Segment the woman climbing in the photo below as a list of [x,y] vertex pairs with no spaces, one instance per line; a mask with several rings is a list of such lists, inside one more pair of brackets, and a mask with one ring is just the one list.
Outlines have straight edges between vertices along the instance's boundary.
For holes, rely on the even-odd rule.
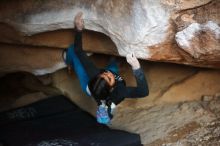
[[82,17],[83,13],[79,12],[74,19],[74,23],[76,31],[74,44],[70,45],[70,46],[64,53],[64,57],[65,63],[69,66],[75,71],[80,83],[82,90],[88,95],[93,97],[97,103],[98,106],[97,111],[97,122],[104,124],[108,124],[113,117],[112,113],[116,105],[118,104],[126,98],[138,98],[147,96],[149,94],[148,87],[144,74],[143,70],[141,69],[140,64],[134,54],[128,54],[126,57],[127,62],[131,65],[137,84],[137,87],[128,87],[122,77],[118,73],[118,69],[115,59],[111,60],[110,64],[104,69],[100,69],[96,67],[83,50],[82,47],[82,33],[84,26]]

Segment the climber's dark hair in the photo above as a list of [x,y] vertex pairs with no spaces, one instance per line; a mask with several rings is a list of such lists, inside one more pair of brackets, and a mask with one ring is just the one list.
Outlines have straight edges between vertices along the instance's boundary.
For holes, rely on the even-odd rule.
[[111,87],[108,83],[104,78],[100,77],[100,75],[97,75],[95,78],[91,79],[88,85],[89,87],[89,89],[93,97],[99,100],[106,99],[109,95],[111,88]]

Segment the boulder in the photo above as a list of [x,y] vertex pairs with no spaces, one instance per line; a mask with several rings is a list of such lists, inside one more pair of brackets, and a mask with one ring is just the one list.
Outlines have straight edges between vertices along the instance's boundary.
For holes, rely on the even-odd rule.
[[[37,45],[55,47],[61,47],[55,43],[47,43],[47,40],[42,43],[36,42],[36,35],[53,31],[71,29],[74,27],[73,20],[77,12],[82,11],[84,14],[85,29],[103,33],[109,39],[108,43],[100,41],[100,46],[107,47],[109,43],[112,49],[106,49],[102,50],[96,47],[96,44],[92,45],[95,41],[88,42],[88,51],[109,54],[124,56],[130,52],[134,52],[138,58],[146,60],[169,62],[205,67],[220,68],[219,44],[220,38],[219,28],[220,19],[219,15],[220,11],[220,3],[216,0],[183,0],[179,1],[171,0],[154,1],[148,0],[111,0],[107,1],[101,0],[93,1],[83,0],[79,1],[75,0],[52,0],[44,1],[26,0],[20,1],[10,0],[10,1],[0,1],[0,16],[1,28],[7,28],[9,31],[2,29],[0,41],[5,43],[20,44]],[[91,38],[98,36],[88,35],[92,33],[87,33],[86,37]],[[68,47],[67,41],[62,47]],[[61,37],[58,41],[65,39]]]

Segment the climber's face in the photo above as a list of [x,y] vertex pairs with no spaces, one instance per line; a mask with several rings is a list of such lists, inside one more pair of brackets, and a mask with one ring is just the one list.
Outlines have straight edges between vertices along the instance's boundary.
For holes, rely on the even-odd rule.
[[99,76],[105,79],[106,81],[111,87],[114,86],[115,82],[115,79],[114,74],[113,74],[109,71],[105,71],[107,72],[104,72]]

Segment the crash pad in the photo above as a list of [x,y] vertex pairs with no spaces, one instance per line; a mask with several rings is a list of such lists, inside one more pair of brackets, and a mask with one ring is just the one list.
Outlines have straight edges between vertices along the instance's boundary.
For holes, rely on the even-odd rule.
[[95,118],[86,112],[82,110],[67,98],[62,95],[58,95],[60,96],[48,97],[48,98],[25,106],[0,113],[0,142],[5,146],[76,146],[116,146],[137,146],[141,145],[140,137],[139,135],[119,130],[111,129],[108,126],[97,123]]

